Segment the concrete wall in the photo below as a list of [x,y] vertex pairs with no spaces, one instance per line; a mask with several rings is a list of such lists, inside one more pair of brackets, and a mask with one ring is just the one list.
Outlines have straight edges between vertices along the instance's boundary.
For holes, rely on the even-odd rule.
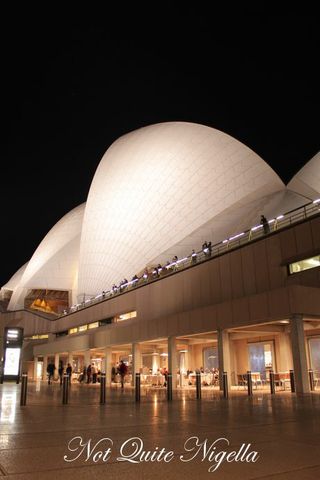
[[218,327],[227,328],[264,322],[276,319],[289,318],[292,313],[301,313],[320,317],[320,267],[288,277],[286,264],[290,261],[308,257],[320,252],[320,217],[314,217],[309,220],[273,234],[267,237],[196,266],[117,297],[79,311],[55,321],[49,321],[37,315],[22,311],[9,313],[1,315],[2,324],[18,325],[25,327],[25,334],[56,332],[133,310],[137,311],[137,318],[111,325],[81,336],[70,336],[59,339],[60,351],[78,350],[115,344],[128,343],[167,337],[171,335],[184,335],[215,331]]

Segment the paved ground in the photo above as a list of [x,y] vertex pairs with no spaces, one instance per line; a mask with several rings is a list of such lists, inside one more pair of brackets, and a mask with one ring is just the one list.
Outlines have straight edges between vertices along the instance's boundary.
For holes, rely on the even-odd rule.
[[[204,391],[202,401],[195,400],[193,390],[176,396],[172,402],[167,403],[164,391],[144,391],[139,405],[135,403],[133,392],[130,388],[123,393],[119,388],[107,392],[107,405],[99,405],[99,385],[71,385],[70,404],[61,405],[61,391],[59,385],[42,385],[39,392],[34,384],[30,384],[27,407],[20,407],[20,386],[13,384],[0,385],[0,478],[7,476],[10,480],[97,479],[184,479],[232,479],[299,480],[320,478],[320,393],[298,396],[289,392],[279,393],[272,397],[269,393],[255,392],[253,397],[248,398],[245,392],[236,392],[227,400],[220,397],[217,391]],[[129,459],[141,462],[120,461],[118,457],[130,457],[136,450],[137,455]],[[142,451],[153,453],[152,462]],[[121,449],[124,442],[134,437],[139,437],[130,441]],[[254,451],[258,452],[259,458],[254,462]],[[227,463],[226,455],[233,451],[240,453],[229,455]],[[209,467],[216,468],[214,472],[208,472]],[[104,452],[110,447],[110,454]]]

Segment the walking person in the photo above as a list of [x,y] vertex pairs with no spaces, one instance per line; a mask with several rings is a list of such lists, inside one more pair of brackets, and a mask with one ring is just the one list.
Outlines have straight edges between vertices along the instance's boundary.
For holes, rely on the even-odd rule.
[[95,364],[92,364],[91,366],[92,382],[92,383],[96,383],[97,381],[97,367],[96,369]]
[[72,368],[71,364],[69,362],[66,369],[66,373],[68,376],[68,381],[69,385],[71,384]]
[[116,372],[117,374],[115,366],[112,366],[111,373],[111,382],[114,382],[115,384],[116,380]]
[[87,382],[85,383],[89,384],[91,381],[91,364],[89,364],[86,371],[87,375]]
[[124,388],[124,384],[125,376],[127,373],[127,367],[123,360],[121,360],[119,367],[119,371],[121,379],[121,386],[122,390]]
[[61,360],[59,364],[58,375],[59,373],[60,386],[62,385],[63,381],[63,376],[64,370],[63,363]]
[[51,380],[53,380],[54,374],[54,372],[56,368],[54,364],[55,363],[51,363],[53,362],[49,363],[47,367],[48,381],[48,385],[52,384],[51,383]]

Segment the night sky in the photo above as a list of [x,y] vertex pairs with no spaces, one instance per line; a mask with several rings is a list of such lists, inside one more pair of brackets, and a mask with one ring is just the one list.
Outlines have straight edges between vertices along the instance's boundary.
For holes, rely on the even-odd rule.
[[5,27],[2,43],[2,109],[5,132],[1,165],[1,251],[0,286],[4,284],[21,265],[28,261],[44,236],[63,215],[85,200],[95,171],[104,152],[121,135],[146,125],[166,121],[185,121],[201,123],[226,132],[252,148],[287,182],[319,149],[319,109],[317,65],[319,58],[318,16],[285,15],[271,16],[259,11],[230,16],[217,12],[181,11],[168,8],[160,12],[147,12],[148,20],[136,16],[98,12],[81,19],[39,12],[40,20],[22,12],[9,14],[3,21]]

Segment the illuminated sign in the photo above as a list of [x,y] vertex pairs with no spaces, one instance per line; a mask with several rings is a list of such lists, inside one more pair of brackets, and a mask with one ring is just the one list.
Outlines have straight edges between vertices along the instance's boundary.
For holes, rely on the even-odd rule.
[[21,349],[19,348],[7,348],[5,358],[4,375],[10,375],[17,376],[19,373],[19,365]]
[[4,334],[4,363],[3,374],[4,380],[9,379],[14,379],[11,377],[16,377],[17,381],[18,381],[20,373],[20,367],[21,355],[23,340],[23,329],[19,327],[6,327]]

